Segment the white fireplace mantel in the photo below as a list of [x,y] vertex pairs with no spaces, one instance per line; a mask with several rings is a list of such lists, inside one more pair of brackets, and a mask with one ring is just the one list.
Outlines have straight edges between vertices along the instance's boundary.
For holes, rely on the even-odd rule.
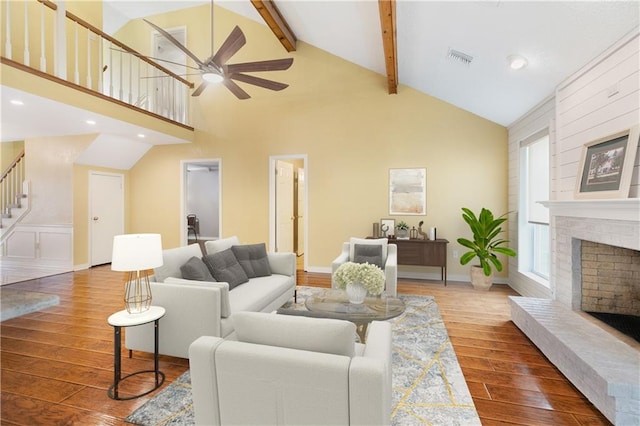
[[640,198],[629,198],[627,199],[608,199],[586,200],[567,200],[559,201],[555,200],[545,201],[538,202],[548,208],[551,216],[559,216],[578,217],[599,219],[620,220],[640,222]]

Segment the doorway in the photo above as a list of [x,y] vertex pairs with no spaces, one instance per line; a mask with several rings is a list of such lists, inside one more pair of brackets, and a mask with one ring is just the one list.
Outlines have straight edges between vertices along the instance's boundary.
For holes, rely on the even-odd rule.
[[270,232],[270,250],[276,252],[295,252],[299,259],[302,259],[303,268],[307,270],[308,248],[308,222],[307,217],[308,207],[308,192],[307,155],[270,156]]
[[102,265],[111,262],[113,242],[113,237],[124,233],[124,175],[100,172],[89,172],[89,212],[90,266]]
[[[221,187],[222,163],[220,159],[201,159],[197,160],[181,160],[181,181],[182,195],[180,223],[182,245],[209,240],[214,240],[220,238],[222,226],[221,213]],[[196,215],[196,233],[187,229],[187,215]]]

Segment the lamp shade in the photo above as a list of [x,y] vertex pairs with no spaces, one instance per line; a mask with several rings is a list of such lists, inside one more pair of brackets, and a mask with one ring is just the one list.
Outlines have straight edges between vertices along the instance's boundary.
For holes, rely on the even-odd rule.
[[163,265],[161,234],[123,234],[114,237],[113,245],[111,269],[115,271],[138,271],[150,269]]

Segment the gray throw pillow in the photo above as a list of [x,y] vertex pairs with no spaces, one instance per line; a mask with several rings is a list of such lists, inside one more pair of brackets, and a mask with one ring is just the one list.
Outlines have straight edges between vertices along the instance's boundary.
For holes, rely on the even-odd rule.
[[230,248],[217,253],[205,255],[202,259],[216,280],[220,282],[227,282],[230,290],[239,285],[248,281],[248,277],[236,258]]
[[245,245],[234,245],[231,248],[235,256],[249,278],[268,276],[272,275],[266,251],[266,247],[264,243],[259,244]]
[[212,275],[207,267],[204,263],[200,258],[194,256],[190,258],[187,262],[180,267],[183,279],[191,280],[204,281],[216,281]]
[[354,263],[367,263],[375,265],[382,269],[384,266],[382,262],[382,245],[371,245],[355,244],[354,251]]

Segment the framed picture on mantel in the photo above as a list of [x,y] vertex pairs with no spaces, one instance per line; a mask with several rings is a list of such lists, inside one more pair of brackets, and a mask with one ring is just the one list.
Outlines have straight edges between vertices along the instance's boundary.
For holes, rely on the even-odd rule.
[[390,169],[389,174],[389,215],[426,215],[426,168],[402,168],[400,169]]
[[575,198],[587,198],[591,199],[602,198],[628,198],[631,180],[639,138],[638,125],[620,132],[595,140],[584,145],[576,183]]

